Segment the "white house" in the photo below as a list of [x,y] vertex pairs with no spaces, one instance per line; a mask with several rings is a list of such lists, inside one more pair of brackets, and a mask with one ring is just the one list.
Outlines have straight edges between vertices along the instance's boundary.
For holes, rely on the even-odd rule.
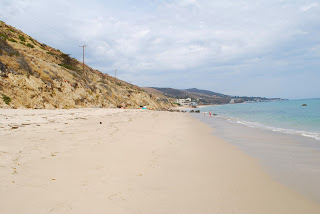
[[196,106],[195,102],[192,102],[191,98],[186,98],[188,99],[176,99],[176,103],[178,103],[182,106],[187,106],[191,105]]

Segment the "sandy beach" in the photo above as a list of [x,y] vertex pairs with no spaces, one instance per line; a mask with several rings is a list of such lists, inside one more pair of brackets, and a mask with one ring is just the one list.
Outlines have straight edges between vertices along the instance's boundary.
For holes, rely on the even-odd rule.
[[52,110],[0,109],[0,214],[41,213],[66,213],[85,214],[89,213],[158,214],[171,213],[198,214],[226,213],[249,214],[320,213],[320,205],[277,182],[259,165],[258,161],[242,152],[232,145],[212,135],[210,127],[186,113],[117,109],[86,109]]

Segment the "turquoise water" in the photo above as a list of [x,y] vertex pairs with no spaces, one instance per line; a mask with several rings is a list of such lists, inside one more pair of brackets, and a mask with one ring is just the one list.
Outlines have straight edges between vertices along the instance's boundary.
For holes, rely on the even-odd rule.
[[[201,108],[201,112],[207,112],[216,113],[218,117],[254,128],[260,128],[295,135],[301,135],[305,137],[309,137],[320,141],[320,98],[315,99],[290,100],[255,103],[232,104],[228,105],[212,106]],[[307,104],[307,106],[302,106],[303,104]]]

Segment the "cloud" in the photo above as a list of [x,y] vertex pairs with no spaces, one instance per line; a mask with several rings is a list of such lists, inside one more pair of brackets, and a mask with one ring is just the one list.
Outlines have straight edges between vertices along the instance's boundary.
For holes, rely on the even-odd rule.
[[[94,0],[89,3],[85,1],[50,1],[30,0],[26,1],[18,0],[0,0],[5,9],[0,16],[4,20],[43,42],[58,48],[81,60],[82,52],[78,45],[87,44],[86,53],[86,62],[91,66],[109,74],[115,69],[119,69],[119,77],[145,85],[151,83],[158,86],[180,87],[184,88],[205,85],[206,89],[217,90],[221,88],[231,93],[237,93],[242,82],[255,81],[256,76],[264,76],[273,82],[272,78],[284,80],[278,76],[286,75],[288,79],[293,78],[289,71],[296,71],[306,63],[311,64],[315,67],[308,67],[308,73],[311,79],[318,78],[317,71],[320,39],[319,12],[318,2],[308,1],[301,2],[285,0],[279,1],[272,0],[260,2],[251,0],[241,1],[234,0],[228,1],[191,0],[141,1],[124,0],[114,2]],[[212,79],[195,78],[198,76],[207,76]],[[243,93],[250,95],[251,91],[247,88]],[[238,86],[227,86],[231,82]],[[183,77],[184,81],[179,81]]]
[[319,6],[320,5],[316,2],[312,2],[314,3],[311,3],[307,5],[302,6],[301,9],[304,13],[305,12],[311,9]]

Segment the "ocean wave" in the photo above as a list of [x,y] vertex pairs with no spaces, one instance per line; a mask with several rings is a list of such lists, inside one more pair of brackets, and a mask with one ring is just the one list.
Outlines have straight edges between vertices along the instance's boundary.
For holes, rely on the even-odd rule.
[[314,139],[320,141],[320,133],[298,130],[284,128],[274,127],[269,126],[256,122],[251,122],[243,120],[241,120],[238,118],[234,118],[228,117],[218,116],[219,118],[230,121],[231,122],[239,124],[244,125],[251,128],[257,128],[270,130],[276,132],[288,134],[299,135],[305,137],[313,138]]

